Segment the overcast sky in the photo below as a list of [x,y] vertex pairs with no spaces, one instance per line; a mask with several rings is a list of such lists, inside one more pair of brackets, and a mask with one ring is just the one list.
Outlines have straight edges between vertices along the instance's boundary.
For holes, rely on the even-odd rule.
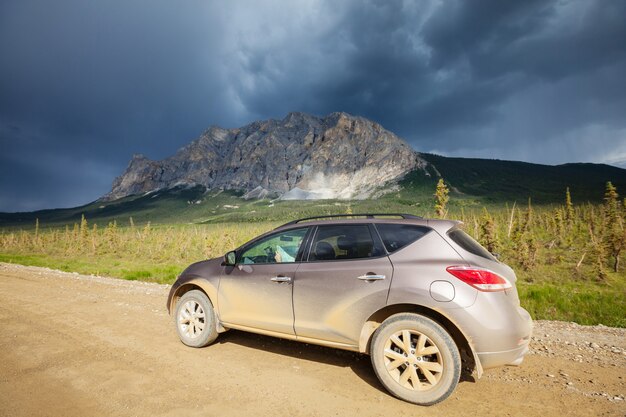
[[210,126],[237,127],[259,119],[282,118],[292,110],[322,115],[339,110],[370,118],[407,140],[418,151],[457,156],[509,159],[551,164],[580,161],[626,165],[626,6],[625,0],[586,1],[363,1],[164,1],[4,0],[0,2],[0,212],[83,205],[109,191],[113,179],[123,171],[134,152],[156,159],[166,158]]

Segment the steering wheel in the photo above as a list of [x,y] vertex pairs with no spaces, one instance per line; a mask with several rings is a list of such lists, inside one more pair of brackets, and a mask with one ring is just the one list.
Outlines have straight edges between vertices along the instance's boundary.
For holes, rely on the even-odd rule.
[[270,246],[269,246],[265,248],[264,249],[265,253],[266,253],[268,263],[269,262],[273,262],[275,258],[275,253],[274,249]]

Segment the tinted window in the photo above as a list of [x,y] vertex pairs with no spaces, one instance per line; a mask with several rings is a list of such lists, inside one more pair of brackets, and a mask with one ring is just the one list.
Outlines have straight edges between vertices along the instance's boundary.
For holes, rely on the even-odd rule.
[[244,264],[267,263],[284,263],[295,262],[301,245],[307,230],[305,227],[300,229],[294,229],[271,235],[251,244],[243,250],[239,262]]
[[353,259],[374,257],[383,255],[382,247],[373,239],[368,225],[340,225],[336,226],[319,226],[316,235],[312,244],[309,256],[310,261]]
[[489,251],[483,247],[476,241],[470,236],[461,229],[455,229],[449,232],[448,231],[448,236],[457,244],[462,248],[467,251],[473,254],[493,261],[497,261]]
[[376,227],[382,239],[386,249],[390,253],[394,252],[414,242],[422,237],[432,229],[421,226],[402,224],[376,224]]

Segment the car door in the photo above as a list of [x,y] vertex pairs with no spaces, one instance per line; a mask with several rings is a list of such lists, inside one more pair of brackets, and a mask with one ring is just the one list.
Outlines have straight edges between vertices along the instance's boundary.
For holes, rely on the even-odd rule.
[[220,320],[226,327],[245,328],[294,335],[293,325],[294,321],[292,298],[293,280],[300,264],[302,253],[301,246],[309,228],[303,227],[275,233],[252,242],[238,251],[236,266],[226,266],[220,280],[218,295],[218,301]]
[[308,259],[300,265],[294,284],[294,293],[293,298],[296,336],[301,339],[319,339],[346,345],[357,346],[363,324],[372,313],[385,306],[393,272],[393,268],[376,232],[371,225],[364,224],[318,226],[311,241]]

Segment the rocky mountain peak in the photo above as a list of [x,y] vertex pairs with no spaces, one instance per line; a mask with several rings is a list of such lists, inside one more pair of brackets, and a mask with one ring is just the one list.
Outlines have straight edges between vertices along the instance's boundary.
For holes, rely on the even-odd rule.
[[424,167],[427,163],[402,140],[375,122],[341,112],[333,113],[325,117],[318,117],[304,113],[292,112],[281,120],[256,121],[240,128],[228,129],[212,126],[191,143],[178,150],[175,155],[160,161],[152,161],[140,154],[134,155],[125,172],[113,182],[112,191],[102,198],[108,200],[180,185],[201,185],[209,189],[228,189],[245,191],[248,197],[281,196],[286,199],[333,198],[366,198],[387,183],[395,181],[414,169]]

